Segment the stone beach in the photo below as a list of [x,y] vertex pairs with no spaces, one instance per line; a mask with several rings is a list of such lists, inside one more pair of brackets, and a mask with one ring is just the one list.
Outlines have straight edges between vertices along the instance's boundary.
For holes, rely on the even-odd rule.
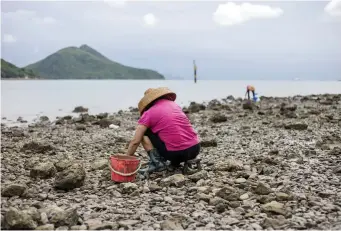
[[[136,108],[126,111],[93,115],[84,105],[74,109],[81,114],[77,117],[67,116],[55,119],[41,116],[40,121],[25,127],[9,127],[1,124],[1,229],[75,230],[125,230],[129,229],[168,230],[186,229],[191,230],[246,229],[250,230],[269,229],[341,229],[341,95],[326,94],[277,98],[263,96],[258,104],[251,104],[231,96],[221,100],[213,100],[207,103],[192,103],[184,109],[200,137],[202,149],[200,155],[202,170],[191,175],[183,175],[181,169],[152,174],[148,180],[138,180],[128,183],[116,183],[111,181],[108,160],[110,154],[125,153],[129,142],[133,135],[139,114]],[[144,163],[148,162],[147,155],[140,146],[136,154]]]

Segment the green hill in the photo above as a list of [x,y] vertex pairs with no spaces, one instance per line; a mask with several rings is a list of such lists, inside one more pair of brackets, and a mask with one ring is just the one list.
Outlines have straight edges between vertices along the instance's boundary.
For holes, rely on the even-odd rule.
[[164,76],[155,71],[146,69],[135,68],[123,65],[116,62],[112,61],[87,45],[83,45],[79,47],[69,47],[62,49],[40,61],[26,67],[40,74],[41,77],[49,79],[164,79]]
[[24,77],[33,78],[39,76],[35,74],[32,70],[25,68],[20,68],[11,63],[8,62],[3,59],[1,59],[1,78],[26,78]]

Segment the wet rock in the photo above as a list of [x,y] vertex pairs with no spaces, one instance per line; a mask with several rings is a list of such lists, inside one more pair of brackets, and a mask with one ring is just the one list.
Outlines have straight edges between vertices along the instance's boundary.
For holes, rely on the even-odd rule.
[[285,215],[286,213],[284,209],[283,210],[284,206],[283,204],[276,201],[271,201],[271,202],[266,204],[261,207],[263,211],[267,212],[271,212],[276,214]]
[[55,229],[57,231],[67,231],[68,229],[68,227],[66,226],[61,226]]
[[162,190],[162,187],[161,187],[154,183],[151,183],[149,186],[150,193],[151,192],[156,192]]
[[44,210],[48,217],[50,223],[53,223],[56,227],[63,226],[72,226],[76,225],[79,219],[79,215],[76,208],[72,208],[66,209],[66,210],[54,205],[50,206],[45,209]]
[[170,176],[161,180],[161,186],[167,187],[169,186],[173,186],[180,187],[184,185],[185,183],[185,179],[184,175],[180,174],[176,174],[171,176]]
[[30,175],[32,178],[36,178],[47,179],[55,176],[57,171],[53,163],[47,162],[45,163],[41,163],[37,165],[31,169],[30,174]]
[[225,211],[228,207],[227,203],[218,203],[215,207],[215,208],[218,213],[222,213],[225,212]]
[[179,220],[177,219],[171,219],[173,218],[165,220],[161,224],[161,230],[183,230],[183,228]]
[[236,189],[233,188],[228,186],[225,186],[225,187],[219,190],[216,194],[216,196],[217,196],[224,199],[224,200],[231,201],[235,201],[239,200],[240,195],[239,194]]
[[256,187],[254,191],[255,191],[256,194],[261,195],[267,195],[271,193],[272,191],[272,190],[269,185],[265,184],[266,183],[259,182]]
[[29,151],[37,153],[43,153],[43,154],[47,152],[55,150],[53,149],[55,148],[51,145],[46,143],[42,143],[33,141],[25,144],[24,144],[21,150],[22,151]]
[[128,183],[123,183],[119,186],[121,186],[122,193],[126,194],[130,194],[137,190],[138,188],[138,187],[135,183],[127,182]]
[[215,168],[216,170],[221,171],[231,171],[229,172],[243,170],[244,168],[242,163],[241,162],[234,159],[227,159],[226,161],[218,163]]
[[192,101],[187,109],[190,113],[196,113],[202,110],[204,110],[207,108],[202,104],[200,104],[193,102]]
[[78,164],[73,164],[69,166],[69,167],[62,171],[57,173],[56,177],[55,178],[55,188],[65,190],[69,190],[80,187],[84,184],[84,182],[86,174],[84,169],[82,165]]
[[1,186],[3,187],[1,193],[2,197],[6,197],[19,196],[23,195],[27,189],[26,185],[20,184],[12,184],[5,186]]
[[58,161],[54,164],[58,172],[65,170],[67,168],[73,164],[71,160],[66,159]]
[[285,127],[285,129],[300,130],[298,131],[306,130],[308,127],[308,125],[303,123],[290,123],[292,124],[287,124],[283,127]]
[[189,179],[195,182],[199,181],[201,179],[207,179],[208,175],[206,171],[202,170],[203,171],[200,171],[191,175],[188,176]]
[[82,106],[77,106],[77,108],[76,106],[72,112],[75,113],[81,113],[88,112],[88,108],[86,108]]
[[287,194],[282,192],[278,192],[277,194],[276,192],[276,196],[277,200],[282,201],[286,201],[290,199],[290,196]]
[[210,140],[205,140],[201,141],[200,145],[202,146],[200,147],[217,147],[217,143],[216,139],[212,139]]
[[6,212],[4,216],[4,227],[7,229],[23,230],[30,229],[35,229],[38,225],[36,218],[35,220],[36,216],[29,210],[23,210],[19,211],[19,210],[13,207],[10,207]]
[[101,170],[107,168],[108,168],[108,162],[109,164],[108,160],[104,159],[103,160],[99,160],[95,161],[92,165],[92,170]]
[[227,116],[226,116],[222,114],[216,114],[214,115],[210,118],[211,122],[215,123],[219,123],[226,122],[227,120]]

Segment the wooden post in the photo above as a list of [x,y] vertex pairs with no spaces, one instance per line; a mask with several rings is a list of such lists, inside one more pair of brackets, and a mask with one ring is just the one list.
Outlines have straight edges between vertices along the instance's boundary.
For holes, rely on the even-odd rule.
[[194,70],[194,83],[198,82],[197,81],[197,67],[195,63],[195,60],[193,60]]

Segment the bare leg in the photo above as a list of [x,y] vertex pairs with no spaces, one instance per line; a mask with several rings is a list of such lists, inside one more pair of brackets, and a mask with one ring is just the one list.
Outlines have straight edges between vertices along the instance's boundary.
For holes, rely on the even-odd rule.
[[150,140],[147,136],[143,136],[142,142],[141,142],[143,146],[143,147],[147,153],[148,152],[151,151],[153,148],[153,146]]

